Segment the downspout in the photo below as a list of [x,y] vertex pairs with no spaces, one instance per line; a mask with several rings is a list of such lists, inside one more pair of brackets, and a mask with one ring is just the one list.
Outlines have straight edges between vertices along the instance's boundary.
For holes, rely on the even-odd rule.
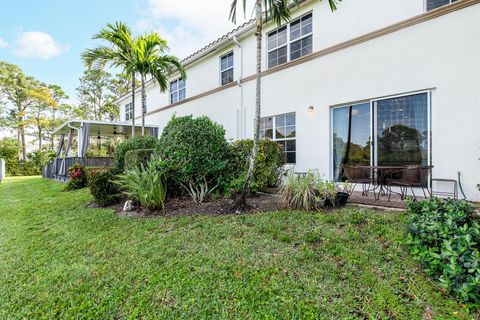
[[243,85],[241,82],[243,78],[243,48],[242,46],[235,35],[234,34],[231,38],[231,39],[236,46],[240,49],[240,75],[237,81],[237,85],[239,86],[240,90],[240,133],[239,137],[240,139],[244,139],[246,135],[245,133],[246,117],[246,111],[244,107],[244,90]]

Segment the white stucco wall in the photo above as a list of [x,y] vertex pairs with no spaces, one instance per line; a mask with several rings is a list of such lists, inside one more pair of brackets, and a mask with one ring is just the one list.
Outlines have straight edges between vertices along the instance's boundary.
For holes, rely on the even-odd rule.
[[[263,77],[262,87],[262,116],[296,112],[297,138],[297,170],[318,169],[329,177],[331,164],[330,153],[330,106],[429,89],[431,92],[432,154],[433,177],[456,179],[458,170],[462,172],[462,184],[468,198],[480,200],[480,194],[476,189],[476,184],[480,182],[480,136],[477,131],[480,124],[480,31],[480,4],[472,6],[410,27]],[[348,39],[397,20],[418,14],[423,11],[423,1],[366,0],[382,7],[383,12],[365,8],[370,6],[356,2],[346,2],[341,5],[344,13],[321,18],[327,10],[324,3],[302,8],[298,14],[314,9],[314,51]],[[206,115],[225,126],[228,138],[234,139],[238,137],[238,125],[237,110],[240,105],[240,88],[233,87],[146,117],[148,123],[165,126],[173,113],[180,115]],[[218,53],[188,70],[187,97],[218,86]],[[246,110],[246,135],[252,137],[253,131],[255,81],[244,83],[244,103]],[[254,62],[254,38],[243,39],[246,65],[244,75],[249,76]],[[160,107],[168,104],[168,99],[159,95],[150,103]],[[356,13],[364,18],[365,26],[355,19]],[[319,19],[329,23],[328,27],[320,26]],[[309,106],[315,106],[313,114],[306,112]],[[237,67],[238,56],[235,50]]]

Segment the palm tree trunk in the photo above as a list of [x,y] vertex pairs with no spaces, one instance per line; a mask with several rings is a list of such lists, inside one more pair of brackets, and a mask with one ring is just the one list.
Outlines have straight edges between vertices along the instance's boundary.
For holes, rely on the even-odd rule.
[[135,135],[135,93],[136,87],[135,78],[135,74],[136,73],[132,72],[132,120],[132,130],[131,137],[133,138]]
[[142,116],[142,136],[145,135],[145,121],[146,103],[145,82],[145,77],[143,74],[141,77],[141,83],[142,109],[141,108]]
[[256,101],[255,108],[254,131],[253,147],[249,161],[249,166],[242,191],[240,195],[235,202],[233,208],[235,211],[245,209],[246,205],[246,197],[249,191],[251,182],[252,182],[254,173],[257,163],[258,146],[260,125],[261,105],[261,67],[262,45],[262,28],[263,24],[262,17],[262,0],[256,0],[255,10],[256,20],[256,42],[257,46],[256,57]]

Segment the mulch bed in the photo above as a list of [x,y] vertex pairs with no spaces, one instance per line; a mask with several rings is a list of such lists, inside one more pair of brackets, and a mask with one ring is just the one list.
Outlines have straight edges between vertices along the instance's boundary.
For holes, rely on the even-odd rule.
[[[142,210],[134,210],[130,212],[123,212],[123,207],[125,200],[111,207],[119,215],[130,217],[144,217],[177,216],[207,215],[214,216],[228,214],[232,214],[231,209],[234,201],[230,199],[219,199],[204,203],[196,203],[187,197],[177,197],[168,199],[165,205],[164,211],[153,212],[149,212]],[[262,212],[278,211],[285,209],[278,196],[267,193],[260,193],[253,196],[249,196],[247,199],[248,208],[240,213],[244,214],[250,214]]]

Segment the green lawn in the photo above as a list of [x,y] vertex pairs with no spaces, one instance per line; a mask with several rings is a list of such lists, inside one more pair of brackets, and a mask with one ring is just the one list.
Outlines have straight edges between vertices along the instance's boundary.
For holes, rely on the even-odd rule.
[[147,219],[118,217],[109,209],[86,209],[85,205],[91,198],[87,190],[61,192],[63,185],[36,177],[8,179],[0,184],[0,319],[135,319],[139,318],[176,319],[364,319],[458,319],[464,311],[454,300],[445,297],[419,270],[402,244],[406,232],[402,214],[350,209],[327,213],[286,212],[249,215],[211,217],[207,216]]

